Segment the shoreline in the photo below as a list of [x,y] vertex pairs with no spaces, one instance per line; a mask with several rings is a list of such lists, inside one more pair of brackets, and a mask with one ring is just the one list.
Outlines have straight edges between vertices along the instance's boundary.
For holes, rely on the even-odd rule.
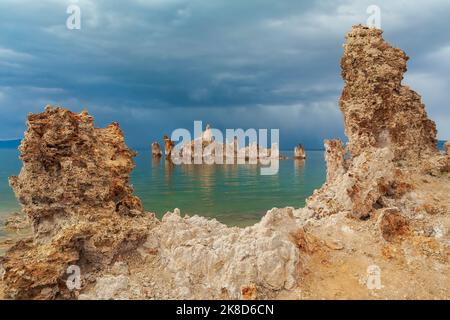
[[[326,182],[308,198],[304,209],[285,208],[269,210],[258,223],[245,228],[229,227],[216,221],[199,216],[182,217],[180,210],[168,213],[160,220],[144,211],[141,201],[133,193],[129,179],[135,153],[125,145],[122,131],[116,123],[104,128],[93,128],[93,117],[86,112],[77,114],[59,107],[48,106],[43,113],[29,115],[27,132],[21,150],[28,159],[19,176],[11,178],[11,184],[34,225],[34,241],[23,242],[9,250],[3,260],[5,293],[14,299],[448,299],[450,290],[449,273],[450,231],[450,153],[442,154],[436,148],[436,127],[424,111],[419,95],[400,83],[406,68],[406,54],[384,42],[382,31],[357,25],[347,34],[341,66],[346,84],[340,101],[349,140],[346,149],[340,140],[325,140],[327,172]],[[82,272],[82,286],[73,290],[59,284],[66,279],[67,267],[76,265]]]
[[[163,159],[155,165],[152,161],[150,150],[139,154],[135,160],[136,165],[130,177],[130,181],[134,188],[134,192],[141,200],[146,211],[154,212],[159,219],[167,212],[177,207],[186,213],[191,215],[195,214],[215,218],[229,226],[237,225],[246,226],[256,223],[264,215],[266,211],[274,206],[281,207],[291,206],[296,207],[302,207],[307,197],[311,195],[313,191],[321,186],[324,180],[325,172],[323,156],[322,152],[315,152],[307,164],[300,167],[294,166],[301,161],[292,159],[288,160],[280,167],[280,171],[276,177],[257,177],[258,172],[253,172],[258,165],[211,165],[181,165],[172,170],[167,170]],[[4,196],[9,208],[0,211],[0,218],[21,209],[8,185],[9,191]],[[11,197],[17,206],[9,205]]]

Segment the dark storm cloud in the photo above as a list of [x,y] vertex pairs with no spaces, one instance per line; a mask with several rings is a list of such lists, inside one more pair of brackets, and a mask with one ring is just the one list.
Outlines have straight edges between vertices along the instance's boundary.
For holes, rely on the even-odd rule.
[[[40,111],[48,103],[60,104],[79,111],[86,106],[95,117],[98,125],[119,120],[131,145],[143,146],[178,127],[192,128],[193,120],[201,120],[219,128],[280,128],[282,148],[290,148],[300,141],[309,147],[320,147],[323,138],[342,137],[342,120],[338,108],[338,100],[342,86],[339,64],[345,34],[355,23],[365,23],[367,5],[378,4],[382,11],[382,25],[387,40],[404,49],[411,58],[405,82],[422,95],[430,114],[437,122],[441,138],[450,138],[450,118],[446,103],[450,89],[449,68],[450,42],[448,38],[450,6],[447,1],[321,1],[316,2],[259,0],[249,1],[209,0],[59,1],[3,0],[0,4],[0,98],[1,124],[0,139],[20,137],[24,129],[24,120],[27,113]],[[65,25],[67,5],[75,2],[82,8],[81,30],[68,30]]]

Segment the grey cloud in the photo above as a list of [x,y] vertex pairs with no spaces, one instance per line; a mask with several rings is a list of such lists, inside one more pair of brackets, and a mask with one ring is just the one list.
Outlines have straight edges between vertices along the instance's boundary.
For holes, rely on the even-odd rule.
[[[123,2],[78,0],[82,13],[82,30],[68,31],[65,26],[67,2],[57,1],[5,0],[0,3],[0,27],[3,35],[0,39],[0,111],[4,115],[0,120],[0,139],[20,136],[24,129],[24,120],[28,111],[38,112],[47,103],[61,104],[76,110],[87,107],[96,118],[99,125],[119,120],[132,145],[145,145],[176,127],[192,127],[192,120],[203,120],[217,127],[258,127],[281,128],[282,147],[289,149],[299,141],[310,147],[320,147],[323,137],[343,137],[342,120],[338,108],[338,99],[342,86],[339,64],[345,34],[355,23],[364,23],[367,17],[365,10],[374,1],[318,1],[314,2],[258,0],[239,1],[221,0],[136,0]],[[406,82],[422,94],[430,114],[437,122],[441,138],[450,138],[448,109],[445,103],[450,84],[448,73],[448,37],[450,5],[444,1],[377,1],[382,10],[382,25],[388,40],[406,51],[411,58]]]

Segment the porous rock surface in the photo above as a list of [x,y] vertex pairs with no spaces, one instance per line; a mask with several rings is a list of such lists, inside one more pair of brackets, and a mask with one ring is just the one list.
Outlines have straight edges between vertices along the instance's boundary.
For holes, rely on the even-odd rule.
[[243,228],[230,228],[214,220],[210,220],[196,216],[189,218],[183,218],[177,212],[166,214],[161,223],[148,238],[145,248],[159,252],[161,259],[167,262],[167,269],[173,273],[179,287],[180,296],[186,298],[211,296],[216,297],[222,296],[234,299],[241,298],[245,288],[255,285],[259,291],[267,292],[294,288],[296,284],[296,270],[299,259],[299,251],[291,236],[296,233],[298,228],[296,224],[292,209],[280,210],[275,209],[268,212],[261,221],[252,227]]
[[[127,290],[114,292],[111,297],[111,290],[115,288],[115,280],[110,287],[97,286],[85,291],[79,298],[86,299],[100,299],[107,296],[117,299],[127,298],[168,299],[249,299],[275,297],[277,292],[293,290],[297,285],[301,256],[296,236],[299,230],[292,208],[270,210],[260,222],[248,228],[228,227],[216,221],[197,216],[181,216],[179,209],[167,213],[149,235],[146,242],[138,249],[139,256],[127,261],[130,271],[126,272],[129,286]],[[98,278],[96,282],[105,283],[105,279],[115,279],[117,274],[112,267],[110,272]]]
[[[158,252],[165,269],[172,272],[178,288],[173,294],[180,298],[195,294],[199,297],[227,295],[231,298],[241,298],[241,289],[257,285],[260,291],[278,290],[295,287],[295,272],[299,257],[297,248],[286,229],[278,233],[277,228],[295,226],[292,210],[285,214],[275,212],[266,216],[259,224],[247,229],[230,228],[218,222],[196,217],[185,219],[176,214],[167,214],[160,223],[152,214],[145,214],[139,199],[133,196],[128,176],[133,167],[133,152],[125,146],[122,133],[117,124],[113,124],[104,129],[93,128],[93,118],[85,112],[78,114],[62,108],[48,106],[43,114],[29,115],[28,128],[20,148],[23,167],[18,177],[11,177],[10,183],[32,224],[35,237],[20,242],[8,251],[4,260],[6,294],[12,298],[33,298],[40,299],[77,297],[79,292],[70,291],[65,284],[67,268],[71,265],[79,265],[85,279],[97,279],[93,290],[95,299],[112,298],[118,289],[124,290],[128,281],[107,276],[108,281],[96,276],[143,243],[144,252]],[[93,284],[87,280],[83,285],[88,288]],[[82,298],[92,297],[85,293]],[[195,291],[191,284],[197,284]]]
[[133,167],[134,152],[126,147],[122,132],[116,123],[102,129],[93,128],[93,118],[85,112],[77,114],[62,108],[48,106],[43,114],[29,114],[27,124],[28,128],[20,147],[20,157],[24,164],[18,177],[10,177],[10,184],[30,221],[34,232],[34,238],[21,241],[6,253],[4,264],[6,293],[13,298],[54,298],[64,293],[60,287],[63,282],[67,267],[72,264],[79,264],[87,268],[98,268],[110,262],[119,254],[132,249],[145,240],[150,222],[143,215],[143,209],[140,200],[133,195],[128,176]]
[[344,211],[357,218],[367,218],[376,208],[386,206],[394,198],[404,192],[405,180],[409,170],[438,171],[445,171],[448,164],[437,150],[436,127],[433,121],[428,118],[419,95],[401,83],[406,67],[407,56],[402,50],[392,47],[383,39],[381,30],[359,26],[354,27],[347,35],[341,62],[342,74],[345,84],[340,101],[340,107],[344,117],[345,131],[348,138],[348,143],[345,149],[340,141],[326,141],[327,180],[325,185],[309,199],[307,206],[315,215],[322,216]]
[[294,149],[294,159],[306,159],[306,153],[302,145],[303,144],[298,144]]
[[[75,114],[62,108],[49,108],[42,114],[30,116],[28,130],[20,149],[24,166],[19,177],[11,179],[11,185],[34,227],[35,237],[14,245],[0,264],[5,271],[0,286],[8,298],[151,299],[218,299],[222,298],[245,299],[450,299],[450,200],[450,157],[439,153],[435,147],[436,133],[434,123],[428,119],[418,95],[400,83],[406,68],[406,55],[384,41],[379,30],[356,25],[347,36],[342,63],[342,74],[346,82],[340,103],[349,140],[347,147],[339,140],[325,141],[327,169],[326,183],[309,198],[304,209],[271,209],[257,225],[244,228],[228,227],[216,221],[196,216],[182,216],[178,209],[168,213],[160,221],[151,213],[144,214],[139,200],[133,196],[128,180],[133,154],[123,143],[123,137],[117,125],[94,130],[91,117],[85,113]],[[80,265],[82,270],[82,289],[69,291],[64,282],[66,267],[71,264]],[[375,289],[369,287],[370,270],[380,270],[382,286]]]
[[[172,152],[172,159],[177,163],[196,163],[196,161],[200,161],[206,164],[239,163],[248,161],[251,163],[257,163],[258,161],[265,163],[269,160],[277,159],[286,161],[287,157],[279,154],[278,145],[272,144],[271,148],[265,148],[259,145],[255,142],[251,142],[248,146],[239,147],[238,139],[235,135],[233,142],[228,142],[228,140],[224,143],[214,140],[211,127],[208,124],[207,127],[200,137],[193,140],[184,142],[179,149]],[[241,142],[245,145],[245,140]]]
[[152,157],[157,158],[162,157],[162,151],[159,143],[157,142],[153,142],[151,148],[152,146]]
[[360,26],[356,26],[347,35],[344,47],[344,54],[341,61],[342,76],[345,81],[345,86],[340,101],[340,106],[344,116],[345,131],[349,140],[348,149],[351,158],[355,158],[371,149],[388,147],[393,153],[394,161],[404,160],[414,162],[418,159],[435,155],[437,151],[436,128],[435,123],[428,118],[419,95],[401,82],[406,71],[407,55],[401,50],[390,45],[382,38],[382,30]]

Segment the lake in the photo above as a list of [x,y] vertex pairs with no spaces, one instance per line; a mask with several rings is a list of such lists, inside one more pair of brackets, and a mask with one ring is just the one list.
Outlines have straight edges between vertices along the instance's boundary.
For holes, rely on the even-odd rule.
[[[136,167],[131,175],[131,181],[134,187],[135,193],[142,201],[146,211],[154,212],[159,217],[175,208],[180,208],[182,214],[192,215],[196,214],[214,218],[228,225],[239,226],[247,226],[259,221],[266,211],[274,207],[302,207],[305,203],[305,199],[311,195],[315,189],[320,187],[325,180],[326,172],[323,151],[307,151],[307,159],[303,161],[292,159],[293,152],[279,152],[288,156],[289,160],[279,161],[279,174],[268,176],[260,175],[259,166],[250,164],[240,165],[173,165],[163,159],[158,161],[152,160],[150,148],[146,150],[138,150],[138,155],[135,159]],[[17,175],[21,167],[21,162],[18,158],[18,151],[14,149],[0,149],[0,219],[20,208],[11,189],[8,184],[8,176]]]

